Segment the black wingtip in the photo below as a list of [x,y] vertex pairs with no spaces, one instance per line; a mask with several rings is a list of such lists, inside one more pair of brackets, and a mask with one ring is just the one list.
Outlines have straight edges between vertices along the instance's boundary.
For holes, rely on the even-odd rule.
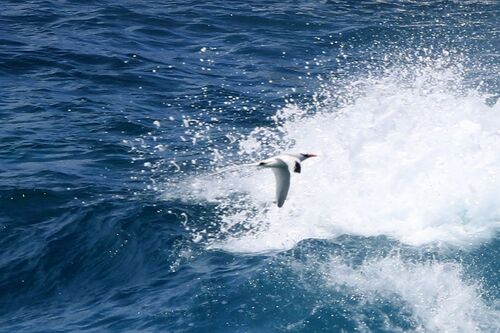
[[299,162],[295,162],[294,171],[294,172],[299,173],[301,173],[301,166]]

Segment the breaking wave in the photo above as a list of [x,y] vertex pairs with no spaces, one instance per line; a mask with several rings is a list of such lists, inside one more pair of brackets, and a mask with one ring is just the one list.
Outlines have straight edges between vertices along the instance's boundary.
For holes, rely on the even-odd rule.
[[411,67],[397,67],[353,80],[333,78],[324,83],[310,104],[288,102],[275,116],[275,127],[258,127],[239,143],[239,155],[251,160],[290,150],[317,153],[320,158],[305,161],[302,174],[293,177],[290,193],[284,207],[279,209],[273,205],[274,180],[271,172],[249,172],[243,169],[217,176],[195,179],[189,188],[191,199],[212,201],[217,205],[219,214],[215,223],[220,229],[215,236],[203,230],[197,236],[211,238],[211,246],[238,252],[257,252],[289,249],[302,240],[310,238],[329,239],[344,234],[368,236],[385,235],[404,243],[418,246],[432,243],[452,245],[471,245],[494,236],[500,224],[500,108],[498,104],[489,102],[487,93],[465,87],[461,66],[450,66],[440,59]]

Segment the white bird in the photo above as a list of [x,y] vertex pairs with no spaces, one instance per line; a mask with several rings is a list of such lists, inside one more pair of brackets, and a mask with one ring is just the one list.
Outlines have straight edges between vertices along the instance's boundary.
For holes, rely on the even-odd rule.
[[318,156],[314,154],[303,154],[305,153],[294,154],[286,153],[258,162],[257,166],[264,168],[271,168],[274,173],[276,181],[276,202],[278,207],[282,207],[287,197],[290,185],[291,172],[300,173],[301,171],[301,162],[309,158]]
[[220,170],[203,177],[209,177],[223,173],[239,170],[248,167],[271,168],[274,173],[276,181],[276,202],[278,207],[282,207],[287,197],[290,185],[291,172],[300,173],[301,171],[301,162],[309,158],[318,156],[314,154],[298,153],[299,154],[284,153],[256,163],[238,165]]

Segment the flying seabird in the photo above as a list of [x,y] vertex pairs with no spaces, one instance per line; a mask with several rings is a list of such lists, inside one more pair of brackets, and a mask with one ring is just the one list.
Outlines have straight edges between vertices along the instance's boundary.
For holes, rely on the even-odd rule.
[[301,173],[301,162],[309,158],[318,156],[314,154],[304,153],[292,154],[294,153],[284,153],[255,163],[239,165],[223,169],[204,177],[212,176],[241,169],[247,167],[271,168],[274,173],[276,181],[276,202],[278,207],[282,207],[287,197],[290,186],[291,172]]
[[276,181],[276,202],[278,207],[282,207],[287,197],[290,185],[291,172],[301,173],[301,162],[309,158],[318,156],[314,154],[306,154],[302,153],[296,154],[285,153],[285,154],[278,155],[262,161],[258,162],[257,166],[264,168],[271,168],[274,173]]

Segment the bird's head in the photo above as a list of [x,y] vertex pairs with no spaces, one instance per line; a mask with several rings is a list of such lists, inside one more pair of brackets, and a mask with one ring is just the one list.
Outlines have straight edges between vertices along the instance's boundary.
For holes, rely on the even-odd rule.
[[304,153],[300,153],[301,156],[303,160],[313,157],[317,157],[317,155],[316,154]]

